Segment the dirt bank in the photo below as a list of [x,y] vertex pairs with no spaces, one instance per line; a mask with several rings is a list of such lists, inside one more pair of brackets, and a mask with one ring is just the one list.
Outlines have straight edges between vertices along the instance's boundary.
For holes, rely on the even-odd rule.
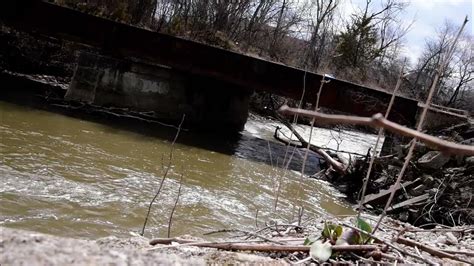
[[211,263],[225,264],[232,263],[245,263],[249,262],[263,264],[269,263],[274,264],[278,262],[269,258],[255,255],[222,251],[218,251],[214,249],[194,247],[184,247],[150,251],[146,250],[151,247],[148,239],[140,237],[132,237],[128,239],[121,239],[114,237],[103,238],[96,240],[87,240],[64,238],[33,232],[1,227],[0,252],[0,265],[205,265]]

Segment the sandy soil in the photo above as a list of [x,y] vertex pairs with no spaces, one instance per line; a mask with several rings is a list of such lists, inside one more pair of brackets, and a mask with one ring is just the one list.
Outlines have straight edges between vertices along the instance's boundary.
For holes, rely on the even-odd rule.
[[263,264],[279,264],[284,263],[266,257],[249,254],[218,251],[214,249],[209,249],[194,247],[185,247],[148,251],[147,249],[151,247],[148,243],[149,239],[137,237],[126,239],[121,239],[114,237],[102,238],[94,241],[90,240],[72,239],[52,236],[34,232],[13,229],[1,227],[0,250],[0,265],[195,265],[218,264],[254,263]]

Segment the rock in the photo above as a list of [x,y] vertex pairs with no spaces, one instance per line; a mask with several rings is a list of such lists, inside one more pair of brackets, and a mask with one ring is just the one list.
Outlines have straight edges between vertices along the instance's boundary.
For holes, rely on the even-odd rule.
[[436,240],[435,242],[438,244],[446,244],[447,240],[447,237],[443,235],[440,235]]
[[424,168],[429,169],[439,169],[443,167],[450,159],[450,157],[443,155],[441,152],[437,151],[430,151],[418,159],[418,165]]
[[367,208],[366,209],[372,210],[375,208],[373,206],[369,204],[368,204],[363,205]]
[[446,243],[449,244],[453,245],[457,245],[459,241],[458,240],[454,235],[453,233],[449,232],[447,233],[446,234]]
[[403,212],[399,214],[398,218],[400,221],[407,222],[409,217],[409,214],[407,212]]
[[418,196],[422,194],[426,190],[426,186],[423,184],[421,184],[411,190],[410,193],[410,194],[414,196]]
[[377,179],[373,181],[376,186],[379,187],[383,186],[387,181],[388,177],[385,173],[383,174]]
[[423,183],[428,186],[434,182],[434,178],[430,175],[426,174],[423,174],[422,179]]

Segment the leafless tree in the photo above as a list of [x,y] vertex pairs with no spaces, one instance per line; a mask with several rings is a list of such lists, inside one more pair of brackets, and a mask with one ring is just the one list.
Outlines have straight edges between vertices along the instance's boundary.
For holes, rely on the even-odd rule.
[[310,11],[310,17],[308,23],[308,30],[310,34],[310,38],[308,44],[308,54],[307,59],[309,67],[314,70],[318,69],[324,57],[326,57],[328,53],[326,52],[328,43],[333,33],[334,17],[335,12],[339,4],[340,0],[312,0],[309,5]]
[[452,78],[454,85],[450,91],[451,95],[447,101],[446,105],[451,106],[456,106],[456,102],[461,98],[458,96],[462,95],[462,92],[466,90],[474,90],[474,83],[473,85],[474,78],[474,38],[471,36],[464,36],[464,37],[459,44],[457,53],[455,54],[454,63],[454,69],[455,73]]
[[[468,34],[461,35],[460,40],[454,48],[453,55],[443,73],[440,73],[440,80],[436,92],[435,102],[455,106],[456,102],[462,100],[460,96],[464,90],[468,90],[472,87],[472,83],[474,79],[474,69],[473,64],[474,60],[473,51],[473,37]],[[451,44],[457,30],[451,23],[447,22],[437,30],[437,34],[434,38],[426,40],[425,46],[422,55],[419,59],[414,71],[416,74],[410,79],[412,95],[416,97],[422,97],[426,95],[426,90],[430,85],[431,77],[435,75],[435,67],[445,55],[446,50]]]

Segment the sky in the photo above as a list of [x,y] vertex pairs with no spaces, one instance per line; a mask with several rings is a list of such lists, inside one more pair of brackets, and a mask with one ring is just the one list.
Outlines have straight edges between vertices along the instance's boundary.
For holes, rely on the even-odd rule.
[[[410,30],[404,38],[405,44],[403,51],[404,55],[409,58],[411,64],[415,63],[420,54],[423,49],[426,39],[436,35],[436,29],[441,27],[447,19],[455,25],[460,26],[467,14],[469,21],[464,31],[472,35],[474,31],[473,15],[474,11],[474,0],[411,0],[405,12],[402,16],[404,23],[409,23],[414,20]],[[343,12],[347,14],[359,6],[363,7],[366,0],[343,0]],[[374,5],[382,1],[380,0],[373,0]]]

